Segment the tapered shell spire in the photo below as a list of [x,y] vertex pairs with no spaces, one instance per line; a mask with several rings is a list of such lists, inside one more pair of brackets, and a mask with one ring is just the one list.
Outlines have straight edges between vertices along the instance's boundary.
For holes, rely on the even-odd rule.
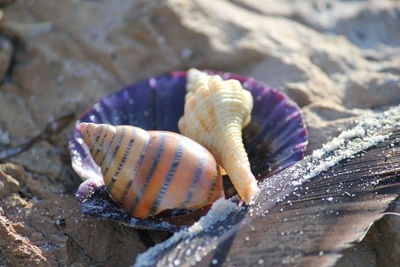
[[248,203],[259,190],[255,178],[251,171],[248,157],[243,144],[242,135],[242,130],[250,121],[251,112],[253,107],[253,99],[251,93],[243,88],[239,81],[235,80],[223,80],[219,75],[210,75],[192,68],[188,73],[187,92],[185,99],[184,115],[179,121],[179,128],[182,133],[208,148],[215,157],[218,163],[224,168],[242,199]]
[[78,127],[83,139],[88,146],[93,159],[100,168],[106,189],[112,198],[130,213],[135,218],[145,218],[155,215],[165,210],[178,208],[185,209],[201,208],[221,197],[222,187],[222,181],[217,164],[213,156],[204,147],[181,135],[165,131],[148,131],[132,126],[115,126],[104,124],[81,123]]

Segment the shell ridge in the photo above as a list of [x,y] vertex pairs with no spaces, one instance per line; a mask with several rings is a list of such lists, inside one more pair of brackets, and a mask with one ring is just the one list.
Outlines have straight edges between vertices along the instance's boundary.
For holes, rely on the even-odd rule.
[[[136,139],[135,135],[136,133],[136,129],[134,128],[129,138],[129,140],[125,150],[124,149],[123,155],[121,159],[117,164],[118,165],[113,175],[111,175],[111,181],[109,185],[108,185],[106,189],[110,192],[112,192],[113,187],[121,172],[131,151]],[[117,199],[116,198],[115,194],[111,194],[115,197],[113,198],[117,201],[121,201]],[[121,135],[121,140],[125,138]],[[122,134],[123,136],[125,134],[123,130]],[[126,146],[121,146],[124,147]]]
[[185,149],[183,145],[183,141],[179,139],[173,161],[162,186],[156,198],[152,204],[150,210],[149,214],[150,216],[155,214],[161,203],[169,187],[171,182],[175,175],[177,169],[179,165]]
[[[109,175],[109,172],[112,166],[113,166],[112,163],[114,160],[121,146],[122,141],[124,136],[125,136],[125,128],[121,128],[122,132],[119,136],[113,151],[108,161],[105,166],[107,166],[103,174],[104,174],[106,185],[106,189],[109,190],[114,182],[112,179],[112,176]],[[118,129],[117,129],[116,133],[114,136],[118,135]]]
[[274,123],[274,119],[275,117],[279,117],[281,116],[277,116],[282,112],[281,103],[274,107],[272,111],[268,114],[267,118],[263,118],[262,124],[265,126],[259,128],[259,129],[254,135],[256,136],[248,146],[249,148],[254,146],[260,142],[260,139],[265,138],[265,135],[270,135],[270,133],[268,130],[272,128],[272,129],[276,130],[276,126]]
[[122,202],[125,200],[129,190],[135,180],[136,180],[139,173],[140,168],[141,168],[150,143],[150,138],[147,138],[145,141],[144,148],[142,151],[135,167],[134,173],[132,177],[129,181],[123,193],[120,201]]
[[[188,73],[188,81],[184,115],[180,119],[179,127],[182,133],[199,142],[210,150],[215,156],[217,161],[225,169],[237,190],[242,198],[249,202],[258,190],[257,184],[254,176],[251,172],[249,160],[243,144],[242,130],[250,121],[253,104],[253,96],[248,90],[244,89],[239,81],[231,79],[229,80],[224,80],[218,75],[211,75],[191,68]],[[205,130],[203,119],[209,113],[205,111],[205,105],[215,110],[215,120],[210,122],[209,131]]]
[[198,165],[196,169],[194,178],[192,179],[192,183],[190,187],[189,191],[186,195],[184,203],[186,203],[186,205],[189,205],[191,200],[192,200],[194,192],[196,187],[200,181],[201,175],[203,174],[204,168],[207,160],[204,156],[202,157],[201,157],[198,163]]
[[[104,136],[106,136],[107,132],[108,131],[104,131],[104,134],[103,132],[104,128],[100,127],[98,127],[96,131],[94,137],[95,135],[95,143],[98,143],[101,136],[103,137],[100,143],[102,143],[104,140]],[[100,151],[99,147],[103,146],[101,145],[99,145],[96,149],[94,146],[89,148],[90,153],[94,159],[97,155]],[[95,150],[97,151],[94,151]]]
[[[296,133],[299,134],[298,130],[295,129],[300,127],[296,120],[293,122],[288,122],[281,125],[275,125],[275,129],[279,129],[277,130],[268,132],[268,129],[265,129],[266,133],[262,132],[263,138],[257,142],[260,146],[264,146],[266,144],[274,142],[275,149],[277,149],[289,139],[290,137],[295,135]],[[276,133],[279,132],[279,135]],[[303,129],[299,129],[300,131]]]
[[304,154],[306,150],[307,141],[298,145],[293,149],[293,153],[277,153],[273,159],[275,162],[275,167],[279,165],[282,169],[283,167],[281,166],[287,166],[285,162],[290,161],[292,157],[297,158],[297,157],[301,158],[299,160],[304,157]]
[[168,138],[164,135],[162,135],[155,159],[154,159],[150,170],[145,179],[145,181],[140,190],[137,194],[133,203],[129,209],[130,214],[135,214],[135,211],[142,198],[144,194],[147,190],[149,186],[152,177],[159,163],[164,152],[166,140]]
[[115,127],[113,127],[113,132],[109,131],[112,135],[110,141],[111,142],[107,142],[107,146],[105,147],[106,151],[103,153],[101,153],[105,156],[103,156],[103,160],[104,164],[100,165],[99,165],[103,174],[104,179],[106,177],[104,174],[107,169],[106,165],[110,164],[111,160],[110,159],[112,156],[116,144],[115,140],[116,136]]
[[282,148],[289,145],[287,144],[291,142],[294,140],[300,135],[303,130],[304,129],[296,129],[289,134],[283,139],[278,140],[278,142],[276,142],[275,149],[277,151],[278,151]]
[[211,184],[209,193],[207,199],[207,203],[210,203],[212,199],[213,195],[212,193],[216,191],[215,190],[217,186],[219,181],[223,182],[222,181],[222,180],[218,178],[220,174],[219,167],[218,168],[218,163],[216,163],[216,168],[217,170],[214,176],[214,178],[212,184]]
[[[96,162],[100,162],[105,159],[105,158],[107,154],[111,148],[113,140],[114,135],[115,134],[108,129],[109,128],[103,127],[104,129],[104,133],[100,142],[97,142],[97,147],[96,151],[92,154],[91,154],[94,161]],[[109,137],[110,133],[111,135],[112,133],[111,142],[109,142],[107,141]]]

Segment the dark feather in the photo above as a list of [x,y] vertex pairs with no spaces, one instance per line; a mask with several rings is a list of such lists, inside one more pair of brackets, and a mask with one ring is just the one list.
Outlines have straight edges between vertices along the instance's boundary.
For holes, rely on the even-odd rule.
[[[387,207],[400,193],[400,129],[386,130],[392,133],[388,139],[359,153],[352,158],[342,160],[329,169],[305,181],[301,180],[310,173],[304,172],[310,162],[309,158],[269,178],[263,183],[261,192],[255,205],[231,212],[228,216],[208,229],[201,231],[194,235],[186,234],[177,235],[138,258],[136,266],[144,266],[147,259],[152,258],[157,266],[167,266],[171,264],[209,266],[332,266],[340,256],[342,251],[353,243],[363,238],[373,222],[380,218]],[[326,159],[330,156],[327,152]]]

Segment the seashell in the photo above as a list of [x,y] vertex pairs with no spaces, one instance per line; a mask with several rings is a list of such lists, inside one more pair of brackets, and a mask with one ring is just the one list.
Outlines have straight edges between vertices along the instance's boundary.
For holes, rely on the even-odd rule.
[[[243,131],[243,141],[250,163],[252,172],[259,181],[290,166],[304,157],[308,136],[300,111],[296,104],[284,95],[253,79],[229,73],[206,71],[211,74],[217,74],[224,79],[236,79],[253,95],[253,107],[249,124]],[[105,96],[89,110],[79,118],[78,123],[82,122],[103,123],[113,125],[133,125],[148,130],[164,130],[174,132],[179,132],[178,121],[183,115],[186,92],[187,72],[176,71],[147,79],[127,87],[117,92]],[[122,208],[113,201],[106,192],[100,168],[94,161],[77,127],[76,127],[69,145],[72,167],[85,180],[75,193],[84,213],[116,221],[131,227],[161,230],[174,232],[180,230],[181,226],[190,224],[206,212],[207,208],[191,211],[186,215],[167,215],[161,219],[148,218],[142,219],[131,217],[126,210]],[[233,197],[227,191],[224,187],[225,197]]]
[[187,94],[185,98],[184,114],[179,121],[179,128],[181,133],[200,143],[208,149],[215,157],[217,161],[224,169],[229,176],[234,186],[238,192],[241,198],[248,202],[254,197],[259,190],[256,179],[251,171],[250,165],[247,154],[245,150],[242,138],[242,129],[249,124],[253,105],[253,99],[251,93],[243,88],[239,81],[232,79],[228,80],[224,80],[218,75],[210,75],[192,68],[188,73]]
[[183,209],[191,209],[203,207],[219,198],[222,192],[222,180],[217,163],[211,153],[203,147],[190,139],[176,133],[164,131],[148,131],[132,126],[115,126],[104,124],[80,123],[77,128],[90,149],[90,153],[95,162],[101,169],[106,189],[114,201],[118,203],[134,217],[139,218],[145,218],[156,215],[165,210],[178,208]]

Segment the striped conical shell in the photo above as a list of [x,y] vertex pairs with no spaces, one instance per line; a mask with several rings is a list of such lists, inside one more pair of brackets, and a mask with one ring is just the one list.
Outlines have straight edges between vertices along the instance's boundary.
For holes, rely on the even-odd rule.
[[184,114],[179,123],[179,128],[182,134],[187,136],[205,146],[214,156],[219,164],[224,168],[242,199],[248,203],[259,190],[255,178],[251,171],[249,160],[242,141],[242,129],[250,122],[250,118],[253,105],[253,99],[251,93],[243,88],[238,80],[223,80],[219,75],[210,75],[192,68],[188,73],[187,92],[185,100]]
[[114,126],[103,124],[81,123],[78,128],[88,146],[93,159],[100,166],[106,188],[112,198],[129,212],[133,217],[144,218],[155,215],[166,209],[182,208],[186,209],[199,208],[213,202],[221,196],[222,188],[222,181],[215,158],[203,147],[190,139],[175,133],[163,131],[148,131],[132,126]]

